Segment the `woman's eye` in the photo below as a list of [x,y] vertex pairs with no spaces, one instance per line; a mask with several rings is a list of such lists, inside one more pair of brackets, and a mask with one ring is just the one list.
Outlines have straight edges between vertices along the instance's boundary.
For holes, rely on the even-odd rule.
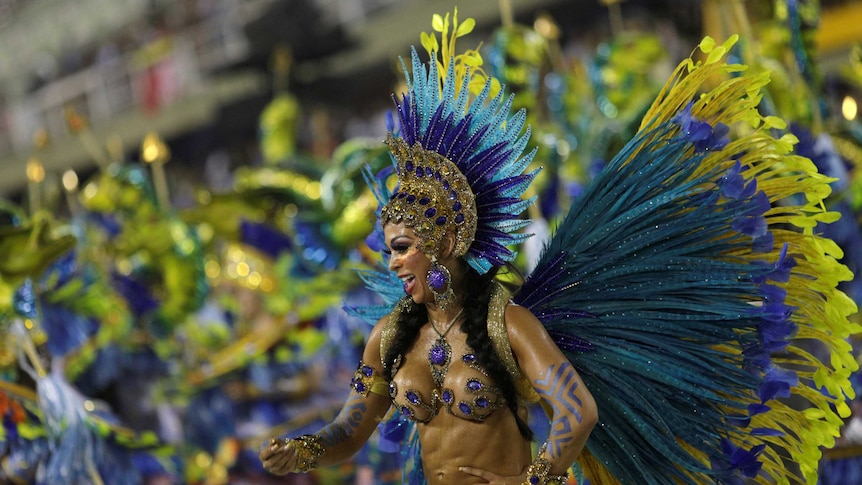
[[387,254],[398,253],[403,253],[407,251],[410,247],[409,245],[404,245],[396,244],[389,250],[388,250]]

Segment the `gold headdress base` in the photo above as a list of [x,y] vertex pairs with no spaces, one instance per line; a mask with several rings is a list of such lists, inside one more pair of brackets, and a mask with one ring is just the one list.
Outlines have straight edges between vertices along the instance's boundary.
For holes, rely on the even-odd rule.
[[397,162],[399,185],[381,212],[380,222],[382,226],[388,222],[403,223],[412,228],[422,240],[421,249],[429,255],[434,255],[440,242],[449,230],[456,235],[454,254],[457,258],[466,255],[475,237],[477,224],[475,197],[467,179],[453,162],[437,153],[426,150],[418,142],[411,147],[402,139],[390,135],[385,140]]

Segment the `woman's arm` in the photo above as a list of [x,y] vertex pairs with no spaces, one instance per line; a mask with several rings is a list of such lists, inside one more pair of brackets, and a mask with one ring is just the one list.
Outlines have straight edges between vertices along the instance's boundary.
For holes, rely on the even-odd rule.
[[531,468],[535,467],[542,458],[548,462],[539,464],[548,469],[544,472],[549,476],[564,475],[583,449],[592,429],[598,421],[598,413],[594,399],[573,366],[552,340],[539,320],[528,309],[515,305],[508,305],[505,314],[506,325],[512,351],[523,374],[527,377],[542,399],[549,405],[553,412],[550,432],[544,449]]
[[341,411],[332,422],[313,435],[308,435],[288,440],[273,440],[259,455],[265,469],[271,473],[281,475],[293,472],[308,471],[319,466],[326,466],[339,463],[348,459],[360,449],[371,435],[390,407],[391,401],[381,381],[382,377],[380,350],[380,335],[383,324],[388,317],[384,317],[373,329],[364,350],[362,368],[358,369],[356,376],[351,384],[352,389]]

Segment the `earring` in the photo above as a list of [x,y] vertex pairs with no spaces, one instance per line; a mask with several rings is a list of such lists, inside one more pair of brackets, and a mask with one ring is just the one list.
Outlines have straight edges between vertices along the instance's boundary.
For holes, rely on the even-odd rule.
[[436,257],[432,258],[432,266],[427,275],[427,279],[428,285],[432,292],[436,305],[439,309],[444,310],[454,301],[455,297],[451,283],[451,275],[448,269],[443,265],[437,262]]

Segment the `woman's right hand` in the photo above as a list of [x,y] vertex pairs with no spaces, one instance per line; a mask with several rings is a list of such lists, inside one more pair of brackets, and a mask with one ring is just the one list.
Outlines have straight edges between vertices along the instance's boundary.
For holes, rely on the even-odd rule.
[[259,456],[264,468],[270,473],[277,475],[285,475],[296,470],[298,457],[296,452],[295,445],[292,441],[288,440],[273,438],[270,442],[261,452]]

